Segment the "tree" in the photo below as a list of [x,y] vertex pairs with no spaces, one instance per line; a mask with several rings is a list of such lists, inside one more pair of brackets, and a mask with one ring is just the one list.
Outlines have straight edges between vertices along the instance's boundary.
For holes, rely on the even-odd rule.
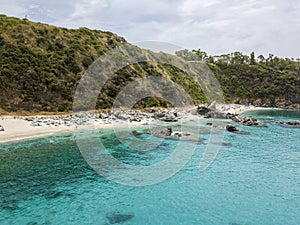
[[216,57],[217,59],[217,63],[224,64],[229,64],[230,62],[230,58],[231,58],[229,54],[223,54],[221,55]]
[[273,59],[274,55],[273,54],[269,54],[269,56],[266,60],[266,62],[268,66],[272,66],[273,64]]
[[255,63],[255,53],[253,52],[251,52],[250,57],[250,65],[254,65]]
[[266,61],[264,56],[263,55],[259,55],[258,57],[259,63],[265,63]]
[[297,58],[296,61],[296,70],[298,73],[299,75],[300,73],[300,58]]
[[204,51],[203,51],[200,49],[196,50],[191,51],[196,55],[196,59],[202,61],[207,61],[208,59],[208,54]]
[[249,57],[245,55],[244,56],[242,52],[233,52],[235,53],[231,53],[230,56],[230,63],[233,64],[249,64]]
[[189,50],[187,49],[182,50],[176,51],[176,55],[181,58],[188,60],[189,52]]
[[215,58],[213,56],[209,56],[208,59],[208,61],[206,62],[214,64],[215,62]]

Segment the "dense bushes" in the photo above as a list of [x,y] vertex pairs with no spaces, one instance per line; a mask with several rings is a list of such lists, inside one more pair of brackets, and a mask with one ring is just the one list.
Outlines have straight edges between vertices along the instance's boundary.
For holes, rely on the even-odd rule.
[[[72,109],[73,96],[78,83],[84,72],[98,57],[110,49],[125,43],[124,39],[111,33],[81,28],[76,30],[72,29],[60,28],[10,17],[0,15],[0,111],[14,111],[23,110],[35,112],[42,111],[68,111]],[[300,68],[299,62],[291,59],[281,59],[270,55],[268,59],[260,56],[256,59],[253,54],[246,56],[238,52],[230,54],[213,57],[200,50],[190,52],[185,50],[178,53],[178,55],[188,60],[198,60],[205,61],[218,78],[224,92],[225,98],[228,102],[263,104],[273,105],[278,104],[299,104]],[[145,62],[137,64],[129,65],[116,73],[105,85],[98,97],[97,108],[108,108],[112,106],[117,95],[128,83],[137,79],[151,75],[167,78],[180,85],[192,98],[195,104],[206,102],[206,98],[198,84],[189,76],[174,66],[152,62]],[[160,98],[145,98],[137,103],[136,107],[168,106],[171,104]]]

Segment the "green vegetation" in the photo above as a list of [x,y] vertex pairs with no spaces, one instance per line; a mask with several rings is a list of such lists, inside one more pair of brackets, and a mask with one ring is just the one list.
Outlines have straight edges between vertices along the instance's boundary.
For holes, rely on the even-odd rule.
[[[79,81],[87,68],[101,55],[109,50],[126,42],[124,39],[109,32],[105,32],[83,28],[75,30],[55,27],[44,24],[31,22],[25,19],[19,19],[0,15],[0,104],[1,111],[13,112],[20,111],[41,112],[39,111],[57,112],[70,111],[72,107],[73,96]],[[196,103],[200,103],[205,101],[205,97],[197,83],[186,74],[174,67],[167,65],[162,66],[156,63],[148,62],[128,66],[119,71],[109,80],[100,94],[97,104],[97,108],[107,108],[111,107],[115,98],[120,90],[131,81],[140,77],[151,76],[164,76],[182,85],[185,90],[190,94]],[[137,103],[136,106],[144,107],[153,106],[168,106],[167,102],[161,99],[149,98]]]
[[16,18],[8,17],[0,14],[0,96],[1,108],[7,111],[15,111],[19,110],[34,111],[66,111],[71,109],[73,95],[78,82],[86,69],[94,60],[109,49],[121,44],[126,40],[111,33],[81,28],[77,30],[70,30],[63,28],[59,28],[39,23],[34,23],[25,19],[21,20]]
[[[75,29],[60,28],[44,24],[31,22],[26,19],[19,19],[0,15],[0,112],[16,112],[20,111],[39,112],[43,111],[52,112],[63,112],[71,110],[74,92],[85,70],[100,56],[109,50],[121,45],[126,42],[123,38],[109,32],[104,32],[85,28]],[[206,62],[219,80],[228,102],[232,102],[275,105],[282,104],[299,104],[300,68],[299,60],[287,59],[281,59],[272,55],[267,58],[263,56],[255,57],[253,52],[249,57],[238,52],[226,55],[216,56],[211,56],[200,50],[185,50],[177,52],[180,57],[190,60],[198,60]],[[144,62],[137,64],[132,64],[118,71],[106,84],[99,96],[97,104],[97,108],[107,108],[111,107],[119,91],[131,81],[148,76],[161,76],[167,78],[180,85],[192,98],[195,104],[207,102],[198,84],[189,76],[174,66],[152,62]],[[159,98],[146,98],[137,103],[135,107],[169,106],[168,102]]]
[[229,54],[225,54],[218,56],[209,56],[206,52],[199,50],[190,51],[186,50],[179,51],[175,54],[189,61],[196,60],[206,62],[212,71],[213,71],[220,83],[227,101],[234,103],[259,105],[272,106],[280,106],[284,107],[294,105],[299,105],[300,101],[300,59],[291,59],[287,58],[283,59],[270,54],[267,58],[260,54],[256,59],[254,51],[248,56],[240,52],[236,52]]

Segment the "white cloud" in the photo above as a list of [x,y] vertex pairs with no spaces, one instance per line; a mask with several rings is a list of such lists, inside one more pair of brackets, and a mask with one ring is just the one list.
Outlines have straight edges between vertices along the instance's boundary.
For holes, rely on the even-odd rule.
[[108,1],[106,0],[84,0],[82,1],[74,2],[74,11],[70,17],[73,19],[80,19],[88,17],[92,17],[96,15],[96,13],[104,12],[103,11],[103,9],[106,9],[109,5]]
[[199,11],[202,11],[202,9],[208,10],[207,7],[215,6],[216,4],[220,3],[220,0],[208,0],[210,1],[204,0],[185,0],[182,5],[181,8],[181,12],[182,10],[183,15],[188,16],[192,16],[199,13]]
[[25,15],[27,10],[26,8],[26,4],[23,3],[25,2],[21,2],[21,3],[16,0],[6,1],[4,0],[0,0],[0,13],[4,14],[8,14],[12,16],[20,17],[24,18]]
[[122,0],[68,0],[60,1],[16,0],[8,1],[0,0],[0,13],[21,17],[28,14],[29,19],[73,28],[85,26],[95,29],[109,30],[123,36],[130,41],[156,40],[174,43],[185,48],[195,49],[200,48],[207,51],[211,54],[218,54],[233,51],[243,51],[247,53],[254,51],[265,54],[272,53],[285,57],[299,57],[299,49],[298,45],[300,36],[300,2],[295,0],[246,0],[242,1],[238,0],[132,0],[128,1]]

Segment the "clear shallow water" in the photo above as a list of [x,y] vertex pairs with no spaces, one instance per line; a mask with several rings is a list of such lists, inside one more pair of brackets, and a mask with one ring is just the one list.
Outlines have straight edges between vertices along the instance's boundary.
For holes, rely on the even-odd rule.
[[[200,134],[205,140],[197,146],[195,153],[187,165],[173,177],[155,185],[142,187],[133,187],[117,184],[100,176],[87,165],[76,145],[73,135],[65,135],[50,137],[19,143],[0,145],[0,224],[110,224],[106,215],[117,212],[134,216],[129,220],[119,224],[268,224],[300,224],[300,129],[294,128],[285,128],[273,123],[267,123],[267,127],[238,127],[242,130],[250,132],[250,135],[240,135],[225,132],[225,141],[233,146],[223,146],[213,164],[203,172],[198,171],[198,167],[208,142],[209,134]],[[132,151],[121,144],[111,132],[106,132],[101,135],[106,147],[110,148],[112,154],[124,162],[139,165],[148,165],[168,157],[176,145],[176,141],[170,140],[165,140],[158,149],[144,153]],[[155,142],[159,140],[151,136],[145,136],[141,138],[149,138]],[[188,141],[184,147],[189,148],[190,143]],[[272,119],[277,119],[276,115],[272,115]],[[190,126],[198,125],[190,122]],[[278,119],[283,119],[281,114]]]
[[293,120],[300,120],[300,110],[274,110],[267,109],[263,110],[260,110],[248,111],[243,114],[246,116],[252,116],[258,119],[271,120],[286,120],[284,121]]

